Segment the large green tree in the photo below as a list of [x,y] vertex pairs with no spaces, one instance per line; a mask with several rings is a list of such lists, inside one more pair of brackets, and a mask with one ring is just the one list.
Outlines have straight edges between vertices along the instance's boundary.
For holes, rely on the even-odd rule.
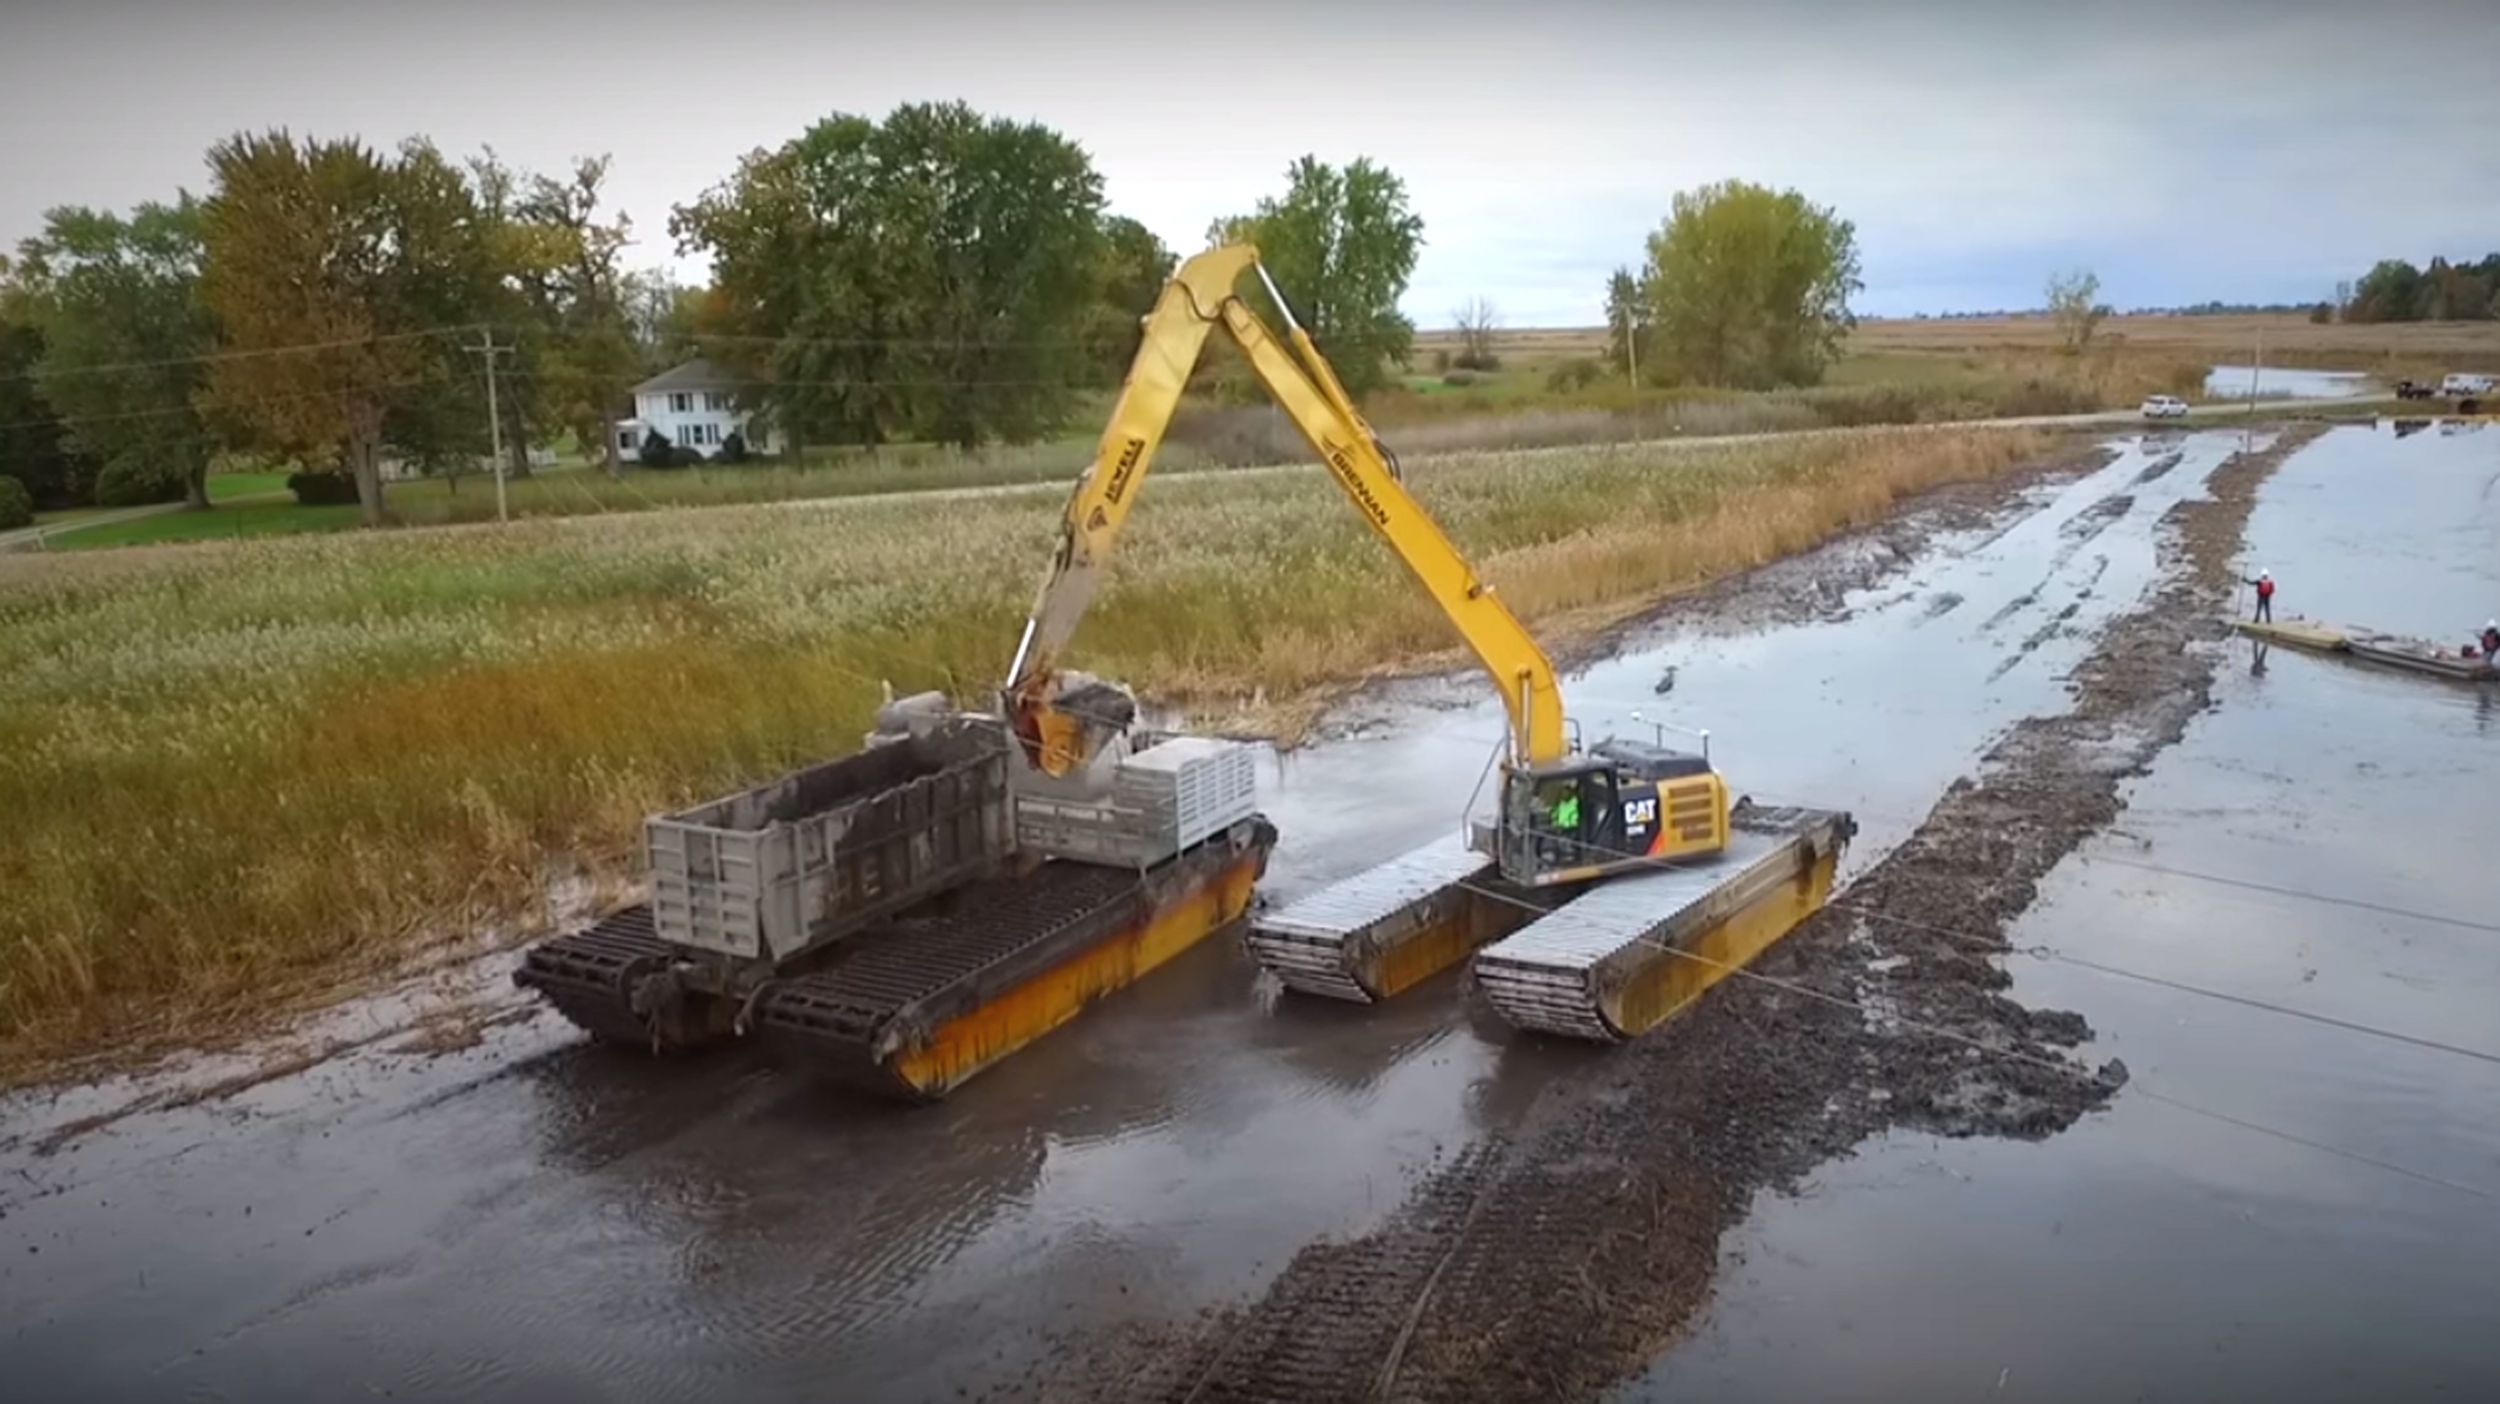
[[206,298],[236,354],[214,363],[209,385],[211,402],[268,447],[335,465],[353,478],[367,525],[386,520],[381,461],[386,444],[415,461],[474,451],[485,434],[469,404],[476,368],[461,346],[495,301],[496,270],[490,225],[463,174],[425,142],[413,141],[387,156],[354,140],[323,141],[279,132],[238,135],[210,149],[214,189],[206,205]]
[[1262,263],[1292,306],[1292,312],[1322,349],[1350,393],[1362,395],[1388,381],[1391,365],[1408,360],[1415,328],[1398,308],[1423,244],[1423,220],[1409,209],[1403,181],[1386,168],[1360,157],[1340,170],[1307,155],[1288,167],[1285,195],[1261,200],[1254,214],[1218,221],[1210,233],[1217,240],[1249,240],[1259,247]]
[[99,482],[114,483],[125,498],[183,497],[195,509],[207,509],[206,477],[217,443],[200,405],[209,352],[217,345],[217,328],[201,296],[203,249],[201,208],[187,194],[172,204],[143,204],[127,218],[83,208],[60,208],[49,213],[43,233],[22,243],[19,274],[26,301],[42,329],[43,349],[35,371],[43,397],[56,412],[72,444],[101,463]]
[[2097,301],[2100,284],[2097,274],[2088,269],[2077,269],[2072,271],[2052,274],[2045,283],[2045,305],[2066,350],[2079,354],[2087,349],[2100,323],[2112,314],[2112,308]]
[[526,472],[526,443],[558,429],[569,430],[581,445],[599,444],[611,475],[622,469],[610,426],[641,363],[627,310],[628,284],[620,259],[630,237],[630,221],[620,212],[605,212],[606,156],[578,159],[563,178],[512,171],[488,153],[471,165],[481,208],[493,224],[495,252],[506,305],[497,321],[512,331],[506,438],[517,471]]
[[1142,337],[1142,319],[1150,310],[1173,273],[1176,261],[1173,251],[1141,223],[1125,216],[1109,216],[1104,221],[1098,298],[1091,315],[1086,343],[1107,384],[1117,384],[1127,371]]
[[1862,288],[1853,224],[1791,190],[1778,192],[1741,181],[1725,181],[1675,195],[1669,217],[1649,239],[1645,284],[1659,350],[1671,375],[1696,383],[1754,388],[1817,382],[1854,322],[1847,299]]
[[2414,320],[2419,314],[2420,296],[2423,281],[2421,271],[2406,260],[2381,260],[2359,281],[2345,310],[2345,321],[2365,323]]
[[1059,423],[1088,368],[1068,347],[1080,343],[1101,286],[1102,183],[1082,149],[1047,127],[984,117],[960,103],[899,106],[882,123],[847,114],[827,118],[779,149],[751,154],[729,181],[674,213],[671,226],[682,251],[707,253],[713,264],[712,310],[722,324],[706,342],[714,355],[760,382],[766,415],[795,440],[827,435],[868,445],[901,436],[924,436],[967,445],[989,438],[1027,439]]
[[34,295],[0,257],[0,476],[14,477],[26,486],[39,509],[67,508],[89,503],[97,465],[84,449],[64,433],[57,411],[43,394],[36,376],[47,346]]

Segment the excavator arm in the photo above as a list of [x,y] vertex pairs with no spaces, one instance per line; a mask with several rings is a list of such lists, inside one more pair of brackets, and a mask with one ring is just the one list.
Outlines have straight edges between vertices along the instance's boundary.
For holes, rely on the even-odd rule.
[[1513,765],[1540,765],[1566,756],[1565,724],[1554,668],[1545,653],[1404,486],[1389,458],[1271,281],[1266,285],[1291,329],[1292,345],[1280,341],[1235,291],[1242,273],[1259,269],[1254,247],[1232,244],[1197,255],[1183,263],[1145,320],[1142,344],[1092,463],[1068,500],[1059,547],[1044,578],[1010,672],[1007,697],[1015,728],[1029,755],[1046,770],[1060,774],[1083,760],[1078,721],[1056,713],[1050,705],[1057,685],[1056,661],[1093,598],[1110,555],[1210,330],[1221,324],[1280,407],[1291,417],[1360,516],[1391,548],[1450,620],[1501,691],[1509,718]]

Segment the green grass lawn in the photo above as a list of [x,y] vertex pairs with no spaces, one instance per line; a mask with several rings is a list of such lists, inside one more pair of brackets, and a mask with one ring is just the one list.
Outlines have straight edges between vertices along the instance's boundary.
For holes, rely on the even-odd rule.
[[213,504],[245,498],[286,492],[287,472],[213,472],[207,479],[208,496]]

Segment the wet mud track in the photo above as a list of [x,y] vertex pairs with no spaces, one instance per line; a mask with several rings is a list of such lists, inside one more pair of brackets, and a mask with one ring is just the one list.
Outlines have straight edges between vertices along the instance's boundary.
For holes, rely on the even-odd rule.
[[[1583,1078],[1550,1087],[1518,1128],[1430,1179],[1408,1209],[1371,1235],[1307,1247],[1258,1301],[1212,1318],[1181,1340],[1145,1340],[1129,1362],[1109,1343],[1081,1353],[1087,1379],[1034,1382],[1065,1396],[1103,1393],[1105,1371],[1126,1367],[1128,1397],[1196,1401],[1352,1398],[1473,1401],[1590,1398],[1637,1372],[1669,1342],[1706,1295],[1723,1234],[1764,1186],[1782,1186],[1878,1133],[1898,1126],[1955,1136],[2047,1137],[2107,1100],[2126,1080],[2123,1064],[2085,1065],[2067,1052],[2090,1036],[2080,1015],[2030,1010],[2005,997],[2004,934],[2060,859],[2119,814],[2121,784],[2179,738],[2210,695],[2223,614],[2236,583],[2231,564],[2260,482],[2315,431],[2295,431],[2233,458],[2209,477],[2210,499],[2182,501],[2164,516],[2162,583],[2108,630],[2074,675],[2071,710],[2018,723],[1905,841],[1757,967],[1668,1028],[1616,1052]],[[2088,532],[2116,513],[2096,508]]]
[[[201,1098],[154,1099],[147,1085],[68,1089],[0,1106],[0,1377],[46,1382],[55,1397],[813,1398],[918,1399],[1060,1397],[1457,1397],[1470,1371],[1483,1390],[1582,1392],[1667,1336],[1711,1281],[1710,1245],[1744,1193],[1896,1122],[2044,1134],[2099,1090],[1963,1077],[1948,1052],[1851,1032],[1871,1016],[1815,999],[1825,993],[2056,1052],[2080,1026],[2005,1005],[1988,961],[1883,925],[1825,924],[1767,967],[1793,990],[1733,981],[1654,1045],[1613,1053],[1514,1037],[1450,978],[1368,1011],[1272,997],[1234,946],[1214,940],[993,1070],[944,1106],[908,1111],[859,1102],[736,1053],[679,1063],[590,1047],[553,1015],[485,1020],[441,1057],[405,1057],[388,1000],[345,1008],[322,1046],[353,1051]],[[2095,445],[2032,472],[1934,494],[1846,538],[1698,592],[1576,651],[1570,696],[1595,738],[1639,706],[1715,727],[1724,765],[1753,796],[1858,809],[1851,877],[1900,873],[1902,912],[1960,907],[1948,864],[1885,863],[2006,726],[2070,710],[2075,673],[2142,595],[2173,578],[2161,518],[2205,489],[2237,438],[2206,434]],[[1261,780],[1284,839],[1265,888],[1279,900],[1446,832],[1503,725],[1470,677],[1387,686],[1348,709],[1350,735],[1280,759]],[[1541,1252],[1486,1253],[1485,1245],[1551,1244],[1577,1255],[1559,1288]],[[2012,905],[2021,893],[1992,851],[1962,854]],[[474,986],[502,998],[509,966],[486,963]],[[1551,1180],[1554,1194],[1511,1193],[1526,1175]]]

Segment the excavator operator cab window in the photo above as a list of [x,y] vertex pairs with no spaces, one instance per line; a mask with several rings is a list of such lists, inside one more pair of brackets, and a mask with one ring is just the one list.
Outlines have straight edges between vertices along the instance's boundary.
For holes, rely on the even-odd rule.
[[1612,860],[1621,845],[1622,824],[1614,770],[1610,763],[1521,774],[1513,777],[1514,793],[1525,790],[1527,831],[1516,836],[1533,871],[1544,872],[1588,866]]

